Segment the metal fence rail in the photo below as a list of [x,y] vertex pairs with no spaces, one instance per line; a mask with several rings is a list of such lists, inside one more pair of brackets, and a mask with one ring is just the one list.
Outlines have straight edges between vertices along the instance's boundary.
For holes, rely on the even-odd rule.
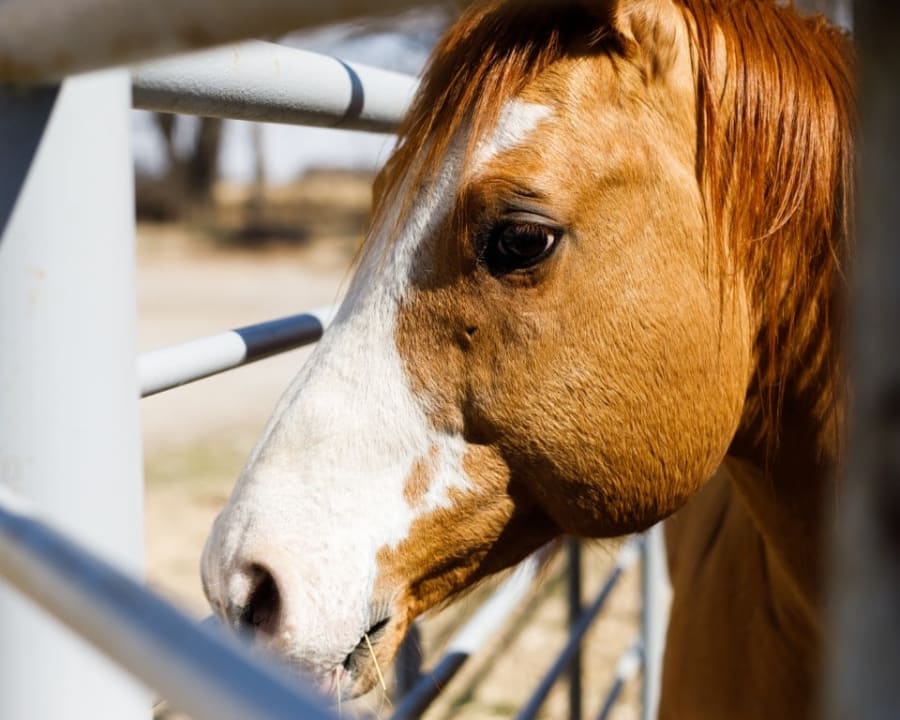
[[[0,484],[27,493],[48,517],[91,547],[88,553],[36,520],[8,492],[0,495],[0,574],[197,718],[330,718],[330,714],[233,646],[204,632],[93,553],[97,552],[139,572],[141,562],[140,455],[134,394],[133,203],[128,136],[129,78],[124,70],[66,80],[62,86],[0,91],[0,378]],[[0,83],[32,84],[191,49],[379,12],[388,13],[424,4],[416,0],[336,0],[326,3],[303,0],[6,0],[0,3]],[[898,306],[892,275],[897,245],[888,234],[897,205],[883,194],[896,185],[897,152],[867,161],[865,177],[871,181],[865,230],[871,275],[857,319],[865,324],[874,371],[860,378],[858,423],[871,431],[874,452],[852,454],[854,471],[864,479],[862,500],[882,512],[882,537],[873,537],[865,521],[845,543],[856,552],[857,535],[872,544],[872,556],[853,554],[869,580],[858,588],[885,585],[885,593],[847,594],[842,641],[854,651],[844,665],[836,706],[871,717],[896,716],[897,686],[883,657],[896,657],[895,634],[881,632],[896,616],[897,580],[884,547],[896,506],[897,381],[888,359]],[[139,66],[131,78],[136,106],[156,110],[387,131],[401,118],[415,85],[411,78],[261,43]],[[5,683],[0,695],[1,717],[145,717],[147,700],[132,684],[13,596],[0,586],[0,661]],[[326,321],[310,313],[249,327],[143,355],[139,362],[141,394],[149,394],[319,339]],[[599,718],[606,717],[621,688],[645,658],[644,718],[654,713],[664,624],[662,538],[656,529],[645,544],[643,643],[623,655]],[[864,55],[867,134],[894,151],[897,109],[889,75],[877,75],[877,61],[897,63],[889,33],[900,24],[890,4],[871,2],[860,25],[883,55]],[[433,689],[450,679],[495,623],[526,592],[528,568],[508,581],[458,634],[449,652],[426,680]],[[521,716],[531,717],[546,695],[545,687],[572,665],[578,643],[572,639]],[[573,629],[581,636],[622,570],[621,565]],[[817,0],[816,5],[836,11],[845,25],[850,23],[849,0]],[[23,646],[54,662],[20,663]],[[409,716],[422,707],[414,696],[431,696],[429,688],[409,695]],[[878,665],[858,664],[869,652]],[[857,579],[847,559],[846,579]]]
[[138,377],[140,397],[146,397],[204,378],[316,342],[320,339],[336,311],[336,307],[332,306],[232,330],[172,346],[142,353],[138,360]]
[[421,0],[333,0],[326,2],[315,0],[198,0],[68,0],[4,0],[0,5],[0,83],[37,83],[62,80],[66,76],[235,41],[283,34],[291,30],[367,16],[389,14],[429,4]]
[[[416,720],[425,712],[471,657],[479,652],[524,601],[532,590],[539,567],[549,557],[546,550],[523,562],[457,632],[433,670],[423,675],[413,687],[403,695],[391,720]],[[644,554],[646,545],[644,535],[628,540],[619,552],[613,567],[592,603],[577,618],[562,650],[542,679],[527,706],[517,715],[517,720],[536,717],[553,687],[567,669],[571,669],[583,637],[605,606],[612,591],[622,577]],[[642,640],[640,638],[622,654],[615,668],[613,682],[603,702],[600,717],[608,715],[616,703],[625,685],[643,666]],[[581,717],[581,695],[574,699],[569,695],[569,717]],[[573,574],[572,554],[568,555],[566,569],[567,581]],[[576,540],[567,541],[567,549],[580,546]],[[581,688],[580,681],[574,686]]]
[[134,675],[198,720],[298,720],[332,720],[333,714],[325,710],[320,701],[300,693],[296,682],[274,667],[265,666],[235,642],[229,642],[215,632],[203,628],[133,580],[37,520],[24,503],[0,485],[0,576],[77,632]]
[[598,713],[597,720],[608,720],[620,697],[626,683],[638,674],[644,664],[644,655],[641,643],[639,642],[629,647],[620,657],[616,664],[612,683]]
[[133,106],[140,109],[247,120],[384,132],[392,132],[403,117],[417,86],[416,79],[406,75],[344,61],[328,56],[270,43],[255,41],[138,65],[132,69]]
[[641,594],[642,602],[641,617],[642,655],[645,670],[641,692],[642,716],[644,720],[657,718],[660,697],[663,660],[671,596],[663,526],[661,522],[648,530],[644,536],[641,567]]
[[[263,665],[235,640],[219,634],[217,626],[200,626],[134,580],[39,521],[26,503],[0,484],[0,576],[73,629],[176,706],[200,720],[242,720],[249,717],[265,720],[309,719],[328,720],[335,717],[316,700],[299,692],[296,681],[274,666]],[[440,661],[401,700],[391,720],[413,720],[422,714],[472,655],[476,654],[532,590],[537,575],[548,554],[541,552],[523,562],[455,634]],[[579,640],[603,606],[622,573],[633,565],[644,541],[637,539],[625,545],[593,605],[584,614],[577,629],[539,688],[532,703],[519,717],[533,717],[552,685],[559,678]],[[612,687],[604,701],[599,718],[606,718],[626,683],[641,667],[640,642],[625,651],[617,664]]]

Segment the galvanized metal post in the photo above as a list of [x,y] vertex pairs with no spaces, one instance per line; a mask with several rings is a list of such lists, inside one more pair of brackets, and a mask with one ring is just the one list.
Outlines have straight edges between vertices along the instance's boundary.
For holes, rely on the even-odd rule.
[[642,691],[642,720],[656,720],[660,696],[663,652],[665,645],[670,599],[670,587],[666,562],[666,552],[662,524],[658,524],[646,532],[642,548],[641,580],[642,590],[642,607],[641,628],[644,669],[644,679]]
[[[132,575],[141,576],[143,560],[142,489],[135,361],[134,224],[130,122],[130,78],[126,71],[114,71],[67,80],[60,88],[0,91],[0,429],[0,481],[27,497],[60,528]],[[128,676],[5,585],[0,584],[0,718],[39,720],[106,718],[129,720],[149,716],[149,697]]]
[[847,472],[839,504],[837,568],[832,602],[835,635],[829,645],[833,652],[825,705],[832,719],[886,720],[900,717],[900,499],[900,241],[900,203],[897,196],[900,185],[900,95],[896,89],[900,67],[900,5],[882,0],[857,0],[855,16],[855,28],[861,72],[861,152],[857,254],[854,271],[850,362],[852,395]]
[[[583,610],[582,601],[582,562],[581,544],[577,538],[567,538],[566,543],[567,565],[567,586],[568,622],[570,633],[575,629],[580,619]],[[569,701],[569,720],[581,720],[582,714],[582,657],[580,650],[575,654],[567,672]]]

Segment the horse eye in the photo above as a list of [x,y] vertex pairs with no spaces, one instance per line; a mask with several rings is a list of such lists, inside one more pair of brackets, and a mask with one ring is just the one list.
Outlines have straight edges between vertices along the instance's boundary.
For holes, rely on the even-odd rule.
[[547,258],[557,246],[562,233],[558,228],[536,223],[511,222],[494,227],[484,256],[492,273],[501,273],[530,268]]

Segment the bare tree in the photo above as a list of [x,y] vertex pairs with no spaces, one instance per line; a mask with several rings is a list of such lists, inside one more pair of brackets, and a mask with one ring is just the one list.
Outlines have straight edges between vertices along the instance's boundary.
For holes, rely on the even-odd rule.
[[189,206],[202,206],[210,203],[218,171],[218,161],[221,144],[222,120],[217,118],[199,118],[188,152],[179,152],[176,141],[176,116],[157,112],[153,117],[163,139],[167,167],[165,175],[158,181],[143,180],[139,199],[139,210],[149,210],[149,214],[165,217],[178,216]]

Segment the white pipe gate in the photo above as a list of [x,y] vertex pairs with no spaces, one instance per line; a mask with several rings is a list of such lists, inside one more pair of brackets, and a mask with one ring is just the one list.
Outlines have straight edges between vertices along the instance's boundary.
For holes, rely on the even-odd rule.
[[[133,106],[234,118],[388,131],[400,120],[416,84],[413,78],[259,42],[178,59],[70,77],[58,84],[42,85],[73,73],[143,59],[181,49],[355,16],[369,7],[367,2],[198,0],[192,4],[168,0],[3,0],[0,4],[0,84],[0,142],[0,578],[0,633],[0,719],[110,718],[132,720],[150,716],[149,686],[196,718],[332,718],[332,714],[277,668],[260,663],[235,643],[195,624],[138,584],[143,564],[142,490],[137,395],[148,395],[319,339],[331,309],[273,321],[142,355],[135,367],[134,208],[129,109]],[[640,542],[644,571],[643,639],[623,656],[601,717],[605,718],[624,681],[644,663],[644,718],[654,717],[665,623],[661,534],[657,529]],[[435,670],[410,688],[395,717],[416,717],[437,693],[422,688],[442,686],[529,591],[537,560],[528,560],[459,632]],[[519,717],[534,717],[555,678],[570,670],[572,717],[581,717],[577,654],[580,640],[619,577],[636,558],[637,545],[627,545],[598,597],[583,610],[574,546],[570,592],[572,639]],[[112,663],[35,607],[31,600],[112,659]],[[386,12],[418,4],[409,0],[394,0],[379,7]]]

